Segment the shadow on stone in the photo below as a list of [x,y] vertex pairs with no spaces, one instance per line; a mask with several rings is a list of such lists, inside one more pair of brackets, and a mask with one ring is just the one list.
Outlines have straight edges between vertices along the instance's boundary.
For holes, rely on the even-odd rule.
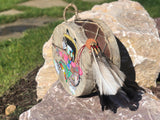
[[155,94],[160,100],[160,72],[159,75],[156,81],[157,87],[151,87],[151,89],[154,95]]
[[98,96],[98,92],[94,92],[88,95],[81,96],[78,98],[88,98],[96,96]]
[[135,77],[136,79],[135,74],[136,76],[135,72],[135,71],[132,61],[126,48],[120,41],[115,35],[115,37],[116,39],[118,44],[120,53],[121,61],[121,68],[120,68],[124,73],[129,80],[135,81]]
[[159,82],[160,82],[160,72],[159,75],[156,81]]

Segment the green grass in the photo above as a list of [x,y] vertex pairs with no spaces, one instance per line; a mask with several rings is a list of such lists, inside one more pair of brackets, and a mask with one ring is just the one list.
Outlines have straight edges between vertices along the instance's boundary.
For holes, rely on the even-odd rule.
[[15,7],[17,3],[19,3],[24,2],[29,0],[0,0],[0,11],[2,11],[10,9],[14,7],[14,5]]
[[[24,12],[23,14],[13,15],[15,16],[7,15],[0,16],[0,24],[8,23],[16,21],[17,19],[24,18],[38,17],[46,15],[46,16],[57,17],[62,17],[63,15],[63,13],[64,7],[54,7],[42,9],[38,8],[30,7],[22,6],[18,6],[14,5],[13,8]],[[76,4],[80,12],[81,11],[88,10],[92,8],[93,5],[97,4],[97,2],[92,3],[88,2],[84,2],[80,0],[76,0],[75,2],[72,0],[64,0],[69,3],[71,2]]]
[[34,68],[38,65],[40,65],[43,63],[42,52],[42,47],[45,41],[47,41],[51,35],[55,26],[61,22],[55,22],[54,24],[50,24],[46,27],[42,27],[35,29],[28,30],[25,32],[23,33],[25,34],[23,38],[12,40],[8,41],[0,42],[0,57],[1,55],[0,62],[0,96],[6,91],[8,90],[10,86],[14,85],[17,81],[18,80],[25,75]]
[[[45,15],[55,17],[62,17],[62,15],[64,7],[55,7],[43,9],[31,7],[19,6],[16,5],[16,3],[22,2],[28,0],[1,0],[0,11],[13,8],[25,12],[22,14],[12,16],[10,15],[4,16],[0,16],[0,24],[8,23],[16,21],[18,19],[23,18],[27,18],[43,16]],[[160,16],[160,0],[134,0],[140,2],[149,13],[151,17],[155,18]],[[81,0],[63,0],[69,3],[73,3],[78,7],[79,11],[83,11],[91,9],[95,4],[100,4],[106,2],[110,2],[115,1],[117,0],[105,0],[101,2],[85,2]]]
[[26,18],[37,17],[46,15],[47,16],[58,17],[62,17],[63,12],[64,8],[62,7],[55,7],[43,9],[38,8],[28,7],[23,6],[23,7],[21,6],[16,7],[17,10],[24,11],[24,13],[22,14],[20,14],[12,16],[6,15],[8,16],[2,15],[4,16],[0,16],[0,24],[8,23],[16,21],[18,19],[22,18]]

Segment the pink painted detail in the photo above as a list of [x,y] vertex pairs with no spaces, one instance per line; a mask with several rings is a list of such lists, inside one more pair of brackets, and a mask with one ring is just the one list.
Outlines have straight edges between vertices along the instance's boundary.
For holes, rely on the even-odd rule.
[[61,51],[60,52],[59,50],[59,54],[62,58],[63,54]]
[[68,59],[68,57],[65,53],[63,57],[63,58],[66,63],[67,63]]
[[79,74],[80,76],[83,75],[83,72],[81,68],[79,67],[78,66],[79,70]]
[[71,61],[71,66],[74,67],[76,67],[76,63],[72,62]]

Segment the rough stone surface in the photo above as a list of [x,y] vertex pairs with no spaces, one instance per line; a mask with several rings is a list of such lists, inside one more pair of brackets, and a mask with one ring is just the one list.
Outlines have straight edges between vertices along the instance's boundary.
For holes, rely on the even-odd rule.
[[22,6],[27,6],[41,8],[47,8],[55,6],[65,6],[69,3],[67,3],[62,0],[30,0],[30,1],[19,4],[20,6],[24,5]]
[[[158,32],[155,21],[151,18],[145,9],[137,2],[132,1],[128,0],[120,0],[115,2],[109,3],[105,3],[101,5],[97,5],[93,7],[90,11],[86,11],[79,14],[79,18],[84,19],[91,18],[95,18],[99,19],[103,21],[110,27],[114,34],[120,42],[121,46],[125,47],[127,53],[126,54],[122,51],[120,46],[120,51],[121,55],[124,54],[121,57],[122,66],[123,70],[127,75],[129,78],[137,81],[139,85],[145,87],[156,86],[156,80],[160,71],[160,55],[159,57],[160,51],[160,40]],[[130,54],[128,58],[124,55],[128,54]],[[75,18],[73,18],[69,20],[73,20]],[[131,70],[132,68],[132,72],[130,72]]]
[[115,114],[108,110],[102,112],[101,109],[99,102],[99,99],[97,95],[93,95],[92,97],[77,98],[69,95],[63,88],[61,84],[60,84],[58,80],[51,88],[48,92],[47,94],[41,102],[26,112],[20,115],[20,116],[19,120],[160,120],[160,109],[156,106],[160,106],[160,100],[159,100],[152,94],[150,90],[147,90],[147,93],[143,95],[142,99],[139,103],[139,107],[137,111],[130,111],[129,109],[119,108],[116,114]]
[[52,50],[52,40],[50,37],[50,40],[45,43],[43,47],[43,58],[45,59],[45,63],[44,64],[40,69],[36,77],[37,87],[37,94],[38,100],[44,97],[47,92],[53,83],[58,80],[58,77],[56,71],[54,67],[53,59]]
[[24,12],[14,9],[10,9],[12,10],[8,10],[6,11],[0,12],[0,16],[3,15],[11,15],[22,14]]

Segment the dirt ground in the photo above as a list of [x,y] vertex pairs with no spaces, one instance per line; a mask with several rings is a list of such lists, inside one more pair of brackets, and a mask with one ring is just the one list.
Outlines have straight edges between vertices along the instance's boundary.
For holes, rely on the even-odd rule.
[[[20,81],[14,85],[14,86],[10,88],[10,90],[1,97],[0,98],[0,120],[2,119],[7,120],[18,120],[19,115],[23,112],[27,110],[33,106],[34,105],[38,103],[36,100],[37,99],[36,92],[36,86],[37,84],[35,80],[36,75],[40,67],[37,67],[24,78],[20,79]],[[15,105],[17,109],[14,114],[13,114],[9,116],[5,116],[5,108],[9,105]]]

